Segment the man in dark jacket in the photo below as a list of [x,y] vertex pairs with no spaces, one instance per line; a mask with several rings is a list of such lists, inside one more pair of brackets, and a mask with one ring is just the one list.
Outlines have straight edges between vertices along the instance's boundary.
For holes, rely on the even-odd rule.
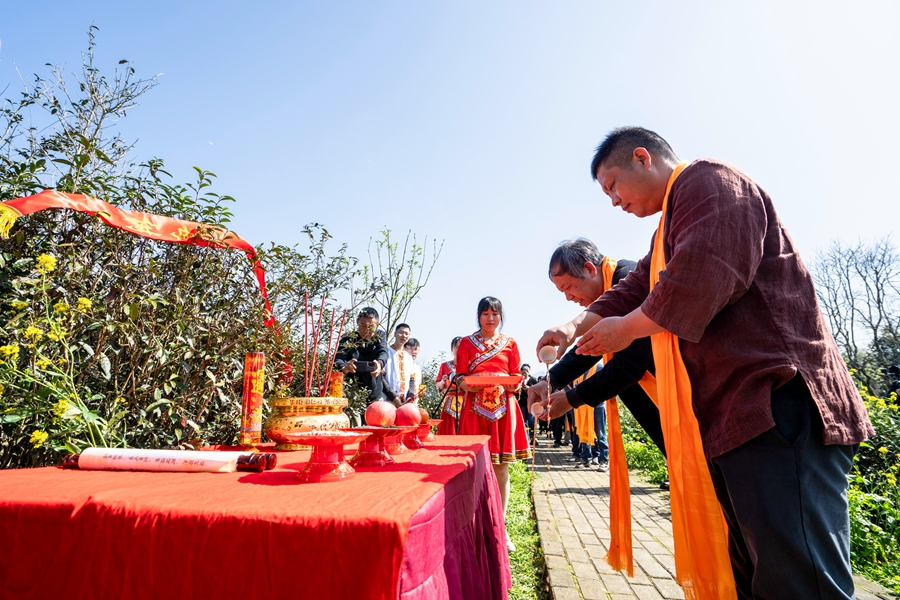
[[334,366],[346,375],[356,378],[359,383],[370,390],[369,402],[385,399],[384,368],[388,358],[387,345],[378,330],[379,315],[374,308],[366,307],[359,314],[357,321],[357,330],[341,338],[335,357]]
[[[549,372],[549,390],[546,380],[529,389],[529,403],[546,399],[550,390],[562,390],[553,394],[553,417],[566,414],[570,409],[585,405],[595,407],[617,395],[665,456],[665,450],[658,409],[638,382],[648,372],[655,373],[649,338],[640,338],[626,348],[614,354],[613,358],[591,377],[568,390],[563,389],[599,361],[599,357],[578,355],[572,348]],[[602,295],[605,289],[601,268],[604,258],[595,245],[587,239],[580,238],[562,243],[551,256],[549,271],[550,279],[568,300],[585,307],[589,306]],[[616,264],[612,280],[613,286],[626,276],[636,265],[634,261],[620,260]]]

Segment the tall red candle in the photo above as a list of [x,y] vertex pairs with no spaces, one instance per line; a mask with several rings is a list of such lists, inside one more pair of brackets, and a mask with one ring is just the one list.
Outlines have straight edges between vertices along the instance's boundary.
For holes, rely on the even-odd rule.
[[263,396],[265,376],[265,357],[263,352],[251,352],[246,354],[245,361],[243,381],[242,414],[239,444],[245,447],[254,447],[261,442]]

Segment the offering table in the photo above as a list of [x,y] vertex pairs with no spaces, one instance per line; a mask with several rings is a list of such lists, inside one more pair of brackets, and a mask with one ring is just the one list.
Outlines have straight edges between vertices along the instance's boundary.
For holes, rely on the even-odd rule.
[[0,558],[0,598],[267,598],[368,598],[407,600],[441,598],[506,598],[510,580],[500,500],[485,436],[440,436],[426,448],[394,457],[396,463],[375,469],[359,468],[357,474],[344,482],[300,484],[296,475],[309,459],[309,451],[279,453],[275,470],[258,473],[172,473],[63,470],[55,467],[0,471],[0,539],[5,543]]

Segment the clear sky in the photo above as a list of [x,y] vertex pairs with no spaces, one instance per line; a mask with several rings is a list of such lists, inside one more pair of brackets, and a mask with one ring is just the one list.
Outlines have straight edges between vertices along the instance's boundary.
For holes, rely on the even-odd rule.
[[898,194],[892,183],[900,159],[898,101],[900,6],[897,2],[607,2],[593,1],[175,2],[5,2],[0,12],[0,86],[10,98],[21,89],[19,74],[46,73],[48,61],[77,70],[90,23],[98,26],[98,64],[106,71],[126,57],[143,77],[160,74],[160,83],[120,126],[127,139],[137,141],[136,158],[162,157],[178,179],[186,181],[194,164],[218,174],[217,190],[238,198],[233,229],[252,242],[302,243],[300,228],[309,221],[322,223],[357,256],[365,256],[368,239],[385,226],[447,241],[431,280],[407,319],[427,358],[448,347],[451,337],[472,333],[478,298],[492,294],[502,299],[507,317],[504,330],[518,340],[524,358],[535,364],[533,345],[544,328],[564,321],[581,311],[558,293],[546,277],[548,256],[561,240],[584,235],[614,258],[640,259],[647,251],[658,218],[637,219],[612,207],[588,172],[593,149],[612,127],[639,124],[663,134],[682,159],[713,157],[732,162],[754,177],[769,193],[807,263],[832,240],[888,235],[900,218]]

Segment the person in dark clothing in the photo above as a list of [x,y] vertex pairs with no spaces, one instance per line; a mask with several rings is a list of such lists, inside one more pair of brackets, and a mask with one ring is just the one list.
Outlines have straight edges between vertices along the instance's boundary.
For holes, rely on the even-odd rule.
[[[529,391],[529,408],[532,401],[546,401],[550,390],[563,390],[554,394],[552,418],[568,413],[570,409],[585,405],[595,407],[610,398],[619,397],[664,456],[665,448],[658,409],[638,382],[647,372],[655,374],[650,338],[636,339],[629,347],[614,354],[613,358],[591,377],[568,390],[563,389],[598,362],[600,357],[579,355],[574,347],[555,365],[549,370],[548,382],[534,386]],[[567,299],[587,307],[605,292],[602,269],[605,262],[612,269],[612,262],[603,256],[591,241],[580,238],[565,242],[556,249],[551,257],[549,271],[550,278]],[[613,286],[624,278],[636,265],[634,261],[620,260],[615,263],[612,281]]]
[[550,421],[550,427],[554,441],[553,447],[561,447],[563,444],[563,436],[566,426],[566,421],[568,421],[571,438],[573,442],[573,448],[572,450],[573,458],[570,462],[574,462],[578,456],[578,450],[574,442],[575,423],[574,422],[574,414],[571,410],[564,414]]
[[[334,360],[334,366],[348,376],[355,378],[360,384],[370,390],[369,403],[385,399],[384,368],[388,358],[388,352],[386,343],[378,330],[378,322],[379,316],[375,308],[367,307],[360,312],[357,321],[357,330],[341,338]],[[373,363],[374,370],[370,371],[357,370],[357,363]]]
[[528,411],[527,394],[528,388],[536,384],[538,380],[530,375],[530,365],[524,362],[519,369],[523,377],[522,386],[519,396],[518,401],[526,427],[529,441],[533,443],[532,437],[534,428],[535,421],[534,416]]

